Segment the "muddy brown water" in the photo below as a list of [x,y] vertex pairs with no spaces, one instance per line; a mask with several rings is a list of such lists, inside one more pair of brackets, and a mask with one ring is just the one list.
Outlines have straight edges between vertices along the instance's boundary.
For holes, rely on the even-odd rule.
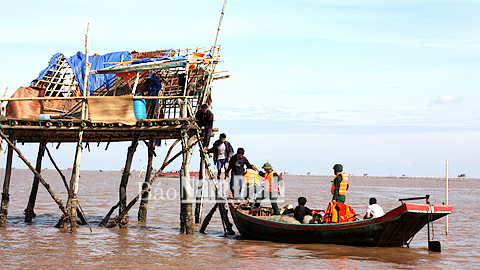
[[[23,211],[26,207],[33,177],[29,171],[16,169],[12,172],[9,213],[7,227],[0,229],[0,269],[20,268],[25,269],[165,269],[217,269],[221,268],[246,269],[303,269],[307,268],[348,269],[480,269],[480,264],[477,208],[480,198],[480,182],[476,180],[450,181],[449,203],[456,206],[449,220],[449,234],[445,236],[445,218],[434,223],[434,239],[442,242],[442,253],[428,252],[427,247],[427,232],[425,228],[415,236],[409,248],[354,247],[334,245],[310,244],[289,244],[245,239],[238,235],[225,237],[218,213],[214,217],[205,235],[198,233],[199,225],[195,227],[195,236],[179,235],[179,200],[174,196],[179,189],[178,179],[162,178],[155,183],[148,210],[147,224],[141,224],[136,221],[138,206],[131,211],[129,226],[127,230],[99,228],[98,224],[118,198],[118,187],[121,177],[121,172],[82,171],[79,192],[79,200],[93,228],[92,234],[86,225],[80,227],[77,234],[66,233],[53,227],[60,216],[60,211],[44,188],[40,186],[35,211],[37,216],[31,224],[24,223]],[[428,178],[404,179],[350,177],[350,186],[346,201],[363,217],[369,197],[375,197],[386,211],[397,207],[401,198],[431,195],[431,201],[440,204],[445,201],[445,182]],[[285,176],[286,203],[296,204],[297,196],[307,196],[309,207],[324,209],[331,197],[329,193],[332,177],[318,176]],[[58,173],[52,170],[47,170],[41,173],[57,194],[66,201],[67,196]],[[128,200],[135,196],[142,180],[137,173],[133,174],[128,187]],[[206,203],[203,212],[204,217],[211,208],[213,203]],[[70,171],[64,171],[68,178]]]

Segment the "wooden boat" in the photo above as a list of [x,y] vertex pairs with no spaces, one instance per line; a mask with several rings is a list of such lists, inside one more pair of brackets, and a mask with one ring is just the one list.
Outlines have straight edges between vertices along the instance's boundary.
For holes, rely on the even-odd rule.
[[237,228],[240,233],[247,238],[265,240],[278,242],[299,243],[310,243],[337,244],[359,246],[370,246],[391,247],[408,245],[415,235],[418,232],[429,222],[434,221],[451,213],[454,207],[450,205],[439,205],[404,202],[401,199],[402,205],[388,212],[384,216],[374,219],[360,220],[344,223],[314,224],[294,224],[267,220],[268,216],[254,216],[249,214],[250,210],[244,210],[241,205],[230,203],[229,206],[232,217]]

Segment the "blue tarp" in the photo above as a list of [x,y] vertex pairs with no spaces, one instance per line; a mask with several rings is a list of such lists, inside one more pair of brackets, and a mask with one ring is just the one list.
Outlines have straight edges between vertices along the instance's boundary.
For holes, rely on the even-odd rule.
[[[95,56],[89,56],[89,61],[91,64],[91,70],[103,69],[113,64],[103,64],[106,62],[120,62],[123,55],[123,60],[131,60],[131,53],[128,51],[123,51],[121,52],[116,52],[94,57]],[[79,51],[77,54],[67,59],[67,61],[72,69],[75,75],[77,81],[83,94],[84,77],[85,69],[85,54]],[[113,85],[113,81],[117,75],[113,74],[90,74],[89,80],[87,84],[87,89],[91,90],[91,95],[93,95],[94,90],[103,87],[110,89]]]
[[[94,57],[95,56],[89,56],[89,61],[91,64],[91,70],[103,69],[113,64],[104,64],[107,62],[120,62],[123,55],[123,60],[131,60],[131,53],[128,51],[122,51],[120,52],[116,52]],[[82,93],[83,93],[85,70],[85,54],[79,51],[79,52],[71,57],[67,57],[66,59],[73,71]],[[93,95],[94,90],[103,87],[110,89],[113,85],[113,81],[117,75],[114,74],[91,74],[86,88],[92,92],[89,94]],[[58,61],[63,54],[57,53],[52,58],[48,66],[40,72],[38,78],[32,81],[31,86],[38,80],[43,78],[47,72],[55,69],[56,62]]]

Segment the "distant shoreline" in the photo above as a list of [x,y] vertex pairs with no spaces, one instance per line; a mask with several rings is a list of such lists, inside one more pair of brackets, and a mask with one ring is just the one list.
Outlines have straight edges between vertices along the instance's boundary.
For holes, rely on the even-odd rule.
[[[426,176],[426,177],[404,176],[372,176],[352,175],[348,175],[349,178],[356,178],[377,179],[390,179],[394,180],[399,179],[409,179],[413,180],[416,179],[424,179],[441,181],[445,181],[445,177],[430,177]],[[457,177],[456,177],[449,177],[449,181],[480,181],[480,178]],[[291,177],[289,176],[298,177],[335,177],[332,175],[308,175],[288,174],[284,174],[284,177]]]
[[[369,176],[357,175],[347,175],[351,178],[379,179],[390,179],[394,180],[399,179],[424,179],[441,181],[445,181],[445,177],[434,177],[428,176],[424,177],[408,176],[373,176],[367,175]],[[317,175],[295,174],[285,174],[284,172],[284,177],[333,177],[333,175]],[[449,177],[449,181],[480,181],[480,178],[458,177]],[[120,172],[120,170],[103,170],[97,169],[99,170],[82,170],[80,171],[97,172]],[[29,171],[29,169],[23,168],[11,168],[14,170],[25,170]],[[193,177],[197,176],[198,172],[191,172],[191,176]],[[55,171],[55,169],[44,169],[41,171]],[[71,169],[62,169],[62,171],[71,171]],[[163,177],[168,176],[169,172],[163,172],[168,175],[162,175]],[[140,172],[137,170],[133,170],[130,172]],[[0,168],[3,172],[6,168]]]

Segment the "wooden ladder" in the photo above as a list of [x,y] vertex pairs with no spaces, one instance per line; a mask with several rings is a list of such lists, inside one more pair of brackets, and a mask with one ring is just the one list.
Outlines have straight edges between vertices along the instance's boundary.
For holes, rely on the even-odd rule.
[[207,152],[204,148],[202,139],[201,135],[201,131],[198,127],[197,132],[197,136],[200,149],[201,157],[204,161],[206,170],[211,182],[214,184],[216,202],[213,208],[205,218],[202,224],[200,231],[201,233],[205,233],[205,230],[217,208],[219,209],[220,214],[225,234],[234,235],[235,233],[232,228],[233,226],[229,220],[228,216],[228,212],[226,208],[226,200],[220,192],[215,176],[210,168],[210,164],[208,160]]

